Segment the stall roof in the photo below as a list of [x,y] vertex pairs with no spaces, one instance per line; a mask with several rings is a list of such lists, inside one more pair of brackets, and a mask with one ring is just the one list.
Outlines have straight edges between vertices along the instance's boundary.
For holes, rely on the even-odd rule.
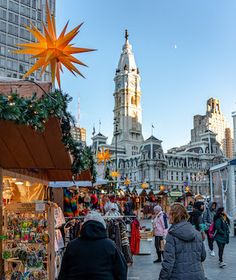
[[[46,123],[44,132],[38,132],[25,125],[18,125],[10,121],[0,121],[0,166],[5,169],[11,170],[12,169],[16,170],[33,169],[41,170],[46,172],[49,181],[64,181],[68,180],[71,181],[72,177],[71,167],[72,159],[61,140],[61,132],[59,120],[55,118],[52,118]],[[82,180],[90,180],[91,176],[89,170],[81,173],[77,179]]]
[[55,118],[49,120],[46,124],[44,133],[38,132],[26,125],[18,125],[10,121],[0,121],[0,166],[6,169],[24,169],[28,168],[45,169],[59,169],[63,170],[67,169],[70,170],[71,166],[71,160],[70,156],[61,140],[61,133],[59,121]]
[[100,179],[102,178],[97,178],[97,180],[93,185],[91,181],[59,181],[51,182],[49,183],[49,187],[56,188],[65,188],[73,186],[82,187],[89,187],[101,185],[104,185],[108,183],[108,180]]
[[[26,125],[20,125],[10,121],[0,120],[0,167],[9,170],[25,170],[34,169],[38,171],[42,171],[47,177],[48,181],[71,181],[72,177],[71,167],[72,163],[72,158],[70,154],[66,149],[62,141],[62,134],[59,119],[51,117],[45,125],[45,130],[41,132],[36,131],[32,128]],[[44,93],[44,91],[50,92],[51,83],[45,83],[33,84],[27,81],[9,80],[5,79],[0,81],[0,94],[8,95],[16,92],[23,97],[31,96],[34,91],[39,99]],[[77,180],[91,180],[91,175],[89,169],[78,176]]]

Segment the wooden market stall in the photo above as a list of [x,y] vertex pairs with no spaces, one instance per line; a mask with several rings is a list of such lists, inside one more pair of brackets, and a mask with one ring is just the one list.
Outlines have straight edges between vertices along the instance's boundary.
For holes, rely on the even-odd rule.
[[[26,273],[25,261],[22,260],[24,254],[23,250],[20,257],[9,255],[12,251],[20,253],[16,249],[28,248],[36,246],[42,245],[42,252],[46,252],[45,257],[36,269],[41,276],[40,279],[55,280],[54,247],[54,214],[56,205],[50,202],[50,195],[48,191],[48,185],[49,181],[71,181],[73,176],[71,169],[73,159],[62,140],[62,132],[60,120],[56,117],[52,117],[43,123],[45,127],[43,131],[39,131],[26,124],[19,124],[15,121],[0,119],[0,238],[0,278],[2,279],[5,271],[7,279],[11,279],[10,271],[14,267],[18,267],[22,272]],[[15,83],[4,82],[0,84],[0,94],[11,97],[13,89],[22,99],[32,95],[33,89],[39,99],[43,93],[41,87],[49,89],[51,84],[44,84],[39,87],[26,83],[21,82]],[[36,223],[41,224],[41,237],[37,239],[35,232],[29,233],[29,228],[35,228]],[[85,175],[83,173],[73,178],[78,180]],[[21,227],[21,235],[16,229],[20,223]],[[46,275],[39,273],[39,271],[46,271]],[[89,170],[86,178],[91,178]],[[32,265],[28,272],[32,273]],[[13,102],[11,106],[16,106]],[[12,98],[8,98],[9,102]]]

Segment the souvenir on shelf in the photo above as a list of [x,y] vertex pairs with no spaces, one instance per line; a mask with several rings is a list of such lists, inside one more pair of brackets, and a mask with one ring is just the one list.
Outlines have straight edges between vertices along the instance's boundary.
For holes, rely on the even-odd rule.
[[[4,260],[5,280],[12,280],[14,279],[19,280],[27,279],[32,280],[42,280],[51,279],[49,276],[51,268],[50,267],[51,256],[49,256],[49,246],[51,249],[51,238],[53,230],[50,229],[49,220],[49,216],[50,211],[45,210],[40,212],[32,211],[36,209],[35,204],[31,204],[31,209],[27,204],[21,204],[16,206],[8,205],[10,206],[5,208],[4,223],[3,258]],[[24,209],[24,205],[28,206]]]

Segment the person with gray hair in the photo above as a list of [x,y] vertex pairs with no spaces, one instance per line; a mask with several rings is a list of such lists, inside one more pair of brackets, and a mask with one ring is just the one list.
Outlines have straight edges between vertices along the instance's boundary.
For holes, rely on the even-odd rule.
[[127,280],[127,265],[123,255],[112,240],[108,239],[106,231],[106,224],[102,216],[98,212],[92,211],[85,217],[81,232],[80,237],[70,242],[67,247],[63,258],[58,280]]
[[155,246],[158,258],[153,262],[155,263],[159,263],[163,260],[162,259],[164,248],[164,239],[167,234],[167,230],[165,226],[164,218],[164,214],[161,207],[162,206],[156,205],[154,208],[155,217],[153,223],[153,231],[155,238]]

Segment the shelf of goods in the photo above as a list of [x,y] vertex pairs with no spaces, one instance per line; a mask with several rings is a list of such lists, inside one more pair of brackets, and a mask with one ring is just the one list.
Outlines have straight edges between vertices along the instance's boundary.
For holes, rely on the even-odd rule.
[[6,280],[18,279],[49,280],[55,280],[54,261],[54,251],[55,253],[54,244],[55,237],[54,234],[54,206],[49,204],[40,202],[41,203],[14,203],[6,205],[4,212],[4,226],[3,230],[4,234],[3,247],[4,271]]

